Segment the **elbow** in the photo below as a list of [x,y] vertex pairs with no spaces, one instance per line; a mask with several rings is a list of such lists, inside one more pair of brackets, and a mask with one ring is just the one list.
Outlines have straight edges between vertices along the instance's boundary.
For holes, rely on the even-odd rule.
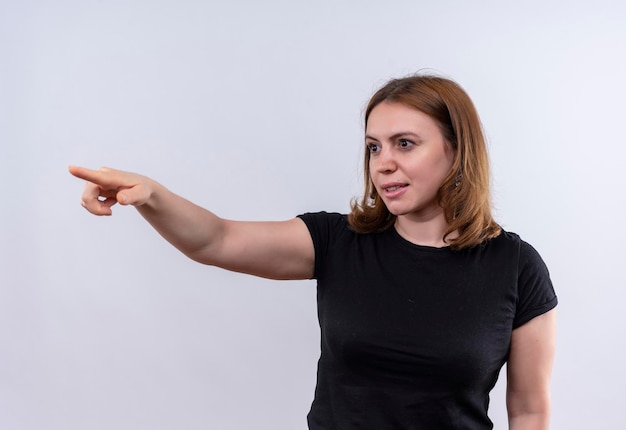
[[507,407],[509,426],[510,430],[547,430],[549,427],[551,407],[550,391],[546,390],[541,392],[523,393],[507,392]]

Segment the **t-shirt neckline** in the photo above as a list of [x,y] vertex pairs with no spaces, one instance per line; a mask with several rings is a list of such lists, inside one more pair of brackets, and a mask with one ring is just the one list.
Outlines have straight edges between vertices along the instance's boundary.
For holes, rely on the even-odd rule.
[[395,242],[406,248],[413,250],[429,252],[438,253],[444,253],[451,252],[450,246],[448,245],[441,247],[417,244],[410,241],[405,238],[399,233],[393,224],[389,229],[392,236]]

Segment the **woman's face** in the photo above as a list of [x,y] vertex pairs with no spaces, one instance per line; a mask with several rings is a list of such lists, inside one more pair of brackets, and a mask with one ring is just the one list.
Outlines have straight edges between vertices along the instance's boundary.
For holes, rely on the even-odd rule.
[[382,102],[371,111],[367,123],[365,140],[370,156],[369,166],[371,179],[378,193],[391,213],[399,217],[405,216],[417,220],[426,220],[444,214],[437,200],[437,191],[452,168],[454,153],[449,144],[445,141],[438,125],[431,117],[420,111],[400,103],[390,102]]

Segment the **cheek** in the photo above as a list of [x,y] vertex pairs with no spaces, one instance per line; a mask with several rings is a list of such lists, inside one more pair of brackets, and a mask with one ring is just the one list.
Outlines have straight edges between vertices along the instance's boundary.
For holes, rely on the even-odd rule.
[[456,150],[451,147],[451,145],[447,144],[445,146],[445,156],[447,160],[447,168],[449,172],[452,168],[454,164],[456,156]]
[[454,162],[454,154],[450,148],[446,147],[445,151],[442,151],[433,161],[433,166],[440,175],[445,177],[451,170],[453,166]]
[[375,162],[371,159],[370,158],[366,164],[366,174],[369,179],[372,181],[376,171],[375,166]]

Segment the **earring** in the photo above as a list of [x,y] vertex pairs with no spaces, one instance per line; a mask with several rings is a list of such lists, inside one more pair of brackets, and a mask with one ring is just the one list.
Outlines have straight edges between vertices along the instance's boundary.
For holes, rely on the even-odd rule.
[[455,178],[455,183],[454,187],[455,189],[459,187],[461,183],[462,176],[460,172]]

